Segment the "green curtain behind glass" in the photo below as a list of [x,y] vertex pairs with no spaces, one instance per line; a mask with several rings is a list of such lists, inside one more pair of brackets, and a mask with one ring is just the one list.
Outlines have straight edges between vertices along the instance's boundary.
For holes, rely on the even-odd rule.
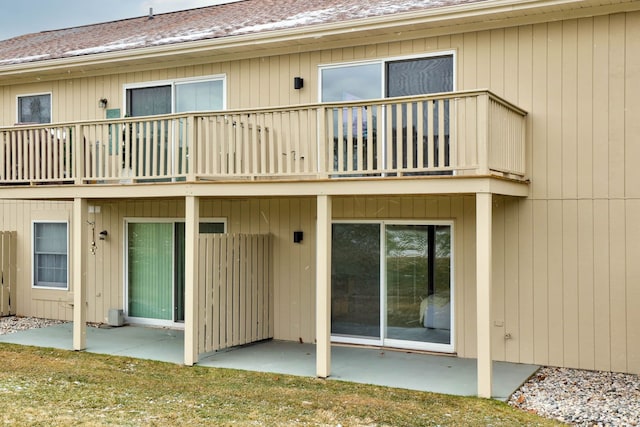
[[136,317],[169,320],[173,318],[172,307],[173,259],[173,223],[129,223],[128,238],[128,284],[129,316]]

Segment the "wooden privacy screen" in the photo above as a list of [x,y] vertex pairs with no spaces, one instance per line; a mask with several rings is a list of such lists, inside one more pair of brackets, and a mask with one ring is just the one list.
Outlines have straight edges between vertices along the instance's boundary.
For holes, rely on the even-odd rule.
[[0,264],[1,268],[0,283],[0,316],[6,316],[15,314],[16,272],[16,232],[10,232],[4,231],[0,233]]
[[270,235],[216,234],[201,234],[199,238],[199,271],[198,275],[199,291],[198,321],[199,329],[198,345],[199,353],[205,353],[267,339],[273,337],[273,287],[271,271]]

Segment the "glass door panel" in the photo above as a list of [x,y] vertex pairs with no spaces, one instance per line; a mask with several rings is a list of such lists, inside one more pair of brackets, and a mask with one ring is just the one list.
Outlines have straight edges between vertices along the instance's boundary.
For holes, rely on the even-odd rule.
[[422,225],[387,225],[385,231],[386,257],[386,328],[385,339],[442,344],[451,344],[450,239],[451,239],[450,226]]
[[[450,331],[451,327],[451,226],[434,226],[435,232],[434,240],[435,246],[433,250],[434,268],[433,291],[425,309],[424,322],[424,327],[446,331]],[[445,343],[452,343],[450,339]]]
[[386,338],[416,341],[422,341],[426,340],[420,320],[420,308],[422,300],[428,296],[428,231],[427,226],[397,225],[388,225],[385,233],[386,247],[386,265],[387,325]]
[[[136,164],[132,165],[134,174],[150,176],[154,173],[158,175],[170,174],[172,167],[171,155],[173,151],[169,145],[169,137],[172,133],[169,120],[157,120],[131,124],[130,147],[124,147],[131,151],[131,159],[135,153],[138,157]],[[172,110],[172,90],[171,85],[156,86],[126,89],[126,105],[127,117],[135,117],[170,114]],[[151,159],[156,159],[154,164],[149,164],[144,160],[147,156]]]
[[380,224],[334,224],[332,228],[332,292],[331,315],[332,335],[338,335],[380,340]]
[[176,222],[174,228],[175,235],[174,244],[174,322],[184,322],[185,318],[185,271],[185,223],[181,222]]
[[128,317],[134,317],[167,320],[172,320],[173,316],[173,223],[128,223]]
[[[382,167],[376,148],[377,137],[376,133],[379,107],[370,107],[370,111],[363,107],[354,107],[350,108],[333,108],[328,114],[332,114],[333,130],[333,167],[335,172],[350,171],[361,169],[378,169]],[[380,63],[368,63],[322,69],[321,74],[322,83],[321,98],[322,102],[333,102],[377,99],[382,97],[382,68]],[[369,123],[369,111],[372,115]]]

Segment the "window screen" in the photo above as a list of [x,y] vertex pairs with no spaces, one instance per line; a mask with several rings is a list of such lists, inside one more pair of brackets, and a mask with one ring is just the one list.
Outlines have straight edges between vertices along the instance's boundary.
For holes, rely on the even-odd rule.
[[141,88],[127,89],[127,115],[133,117],[167,114],[171,114],[171,85],[160,86]]
[[18,123],[51,123],[51,94],[43,94],[41,95],[18,96]]
[[390,62],[387,65],[387,96],[392,97],[448,92],[453,90],[453,55],[442,56]]

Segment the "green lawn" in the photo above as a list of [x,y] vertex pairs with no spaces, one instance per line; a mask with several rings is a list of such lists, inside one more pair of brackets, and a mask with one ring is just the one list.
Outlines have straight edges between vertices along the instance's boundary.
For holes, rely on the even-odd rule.
[[458,426],[545,426],[558,424],[512,408],[500,402],[482,399],[457,397],[336,381],[328,381],[290,376],[198,367],[191,368],[172,364],[120,357],[0,344],[0,422],[6,425],[153,425],[162,426],[185,425],[364,425],[423,426],[447,425]]

